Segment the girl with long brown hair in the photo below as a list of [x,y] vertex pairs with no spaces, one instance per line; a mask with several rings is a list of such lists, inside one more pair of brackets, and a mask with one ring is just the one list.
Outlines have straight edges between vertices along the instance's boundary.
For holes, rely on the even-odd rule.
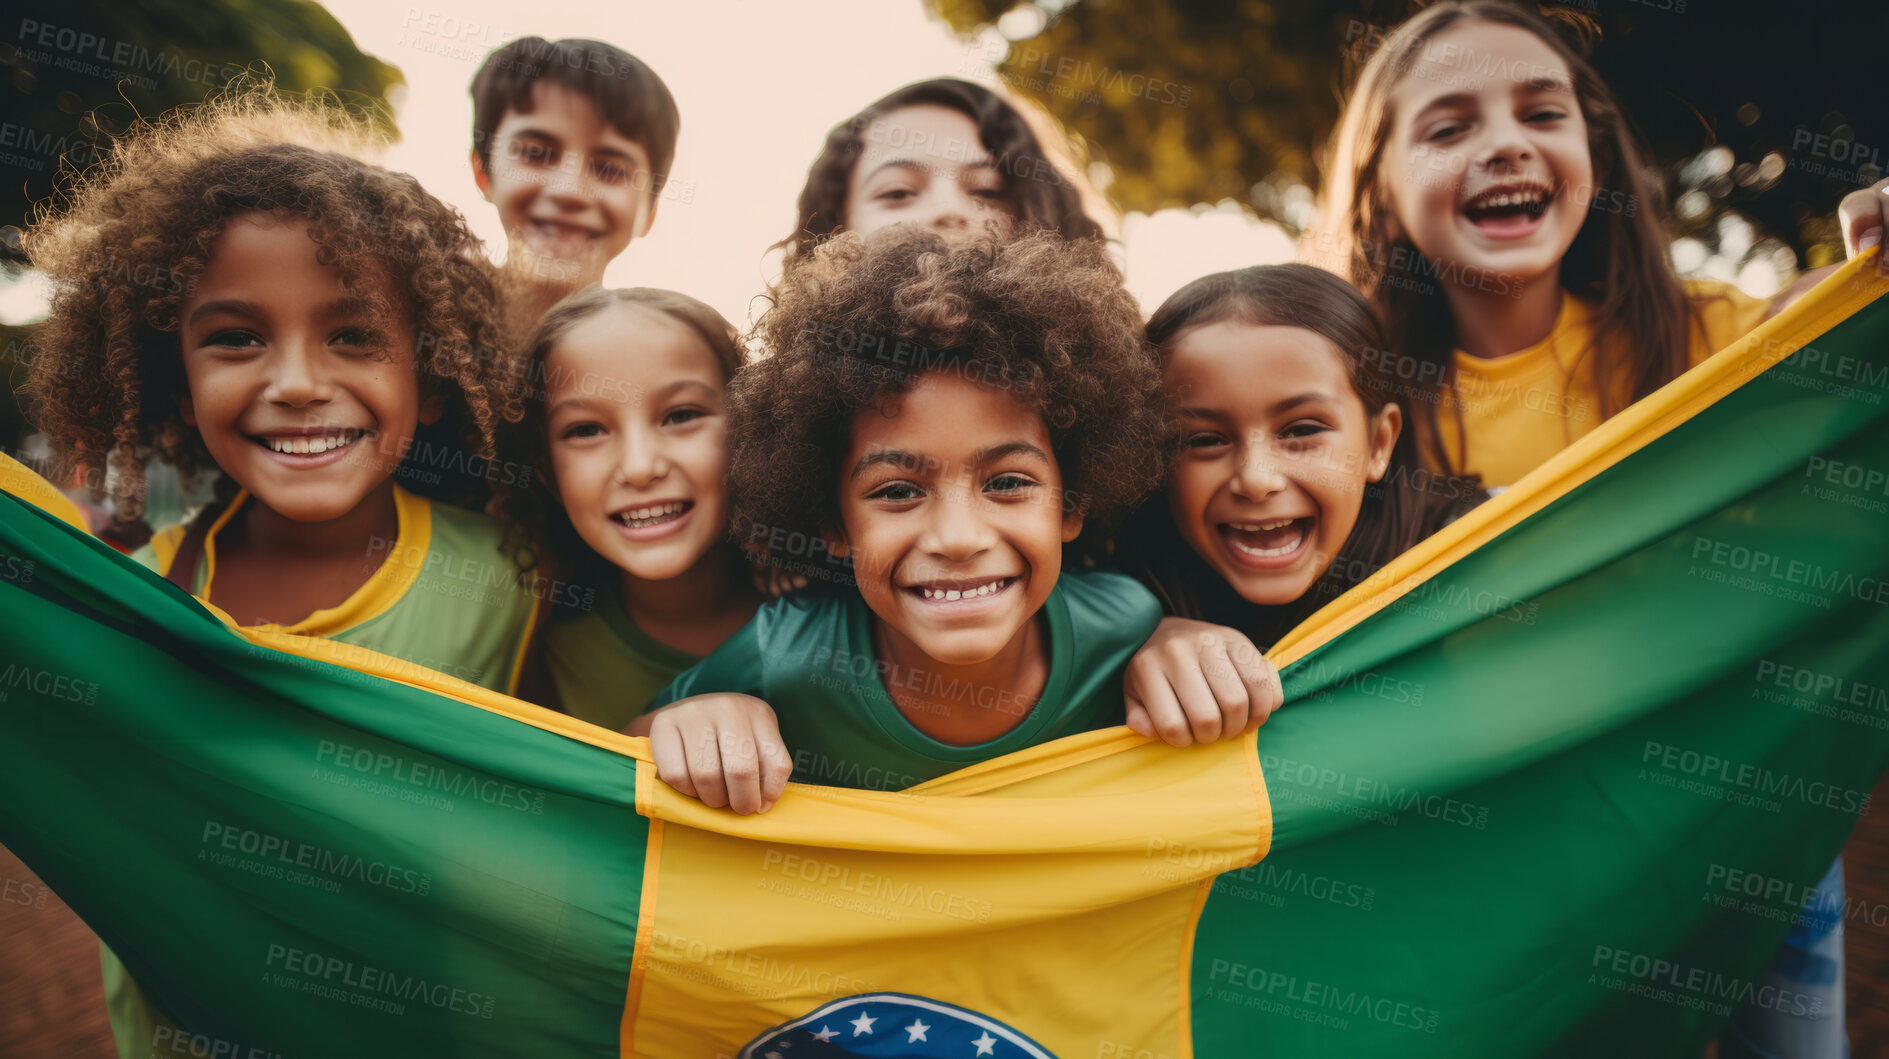
[[[1490,486],[1511,484],[1581,436],[1745,333],[1821,277],[1816,271],[1767,304],[1720,282],[1681,282],[1670,260],[1663,187],[1622,108],[1583,54],[1594,38],[1590,24],[1565,11],[1552,18],[1504,0],[1444,0],[1394,28],[1363,67],[1343,110],[1327,160],[1322,222],[1307,257],[1351,280],[1380,310],[1400,355],[1376,368],[1405,400],[1425,459],[1434,469],[1477,474]],[[1864,190],[1846,199],[1841,210],[1849,246],[1868,245],[1885,196]]]

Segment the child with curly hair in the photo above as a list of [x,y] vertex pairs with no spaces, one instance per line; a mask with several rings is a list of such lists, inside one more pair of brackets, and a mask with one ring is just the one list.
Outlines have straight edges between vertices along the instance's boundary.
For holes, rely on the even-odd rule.
[[522,363],[531,395],[523,422],[507,426],[500,447],[516,452],[536,470],[523,487],[501,483],[496,511],[510,526],[523,560],[551,587],[552,618],[539,634],[521,695],[614,731],[625,727],[658,692],[746,624],[762,601],[741,552],[728,539],[726,388],[742,358],[735,330],[714,308],[684,294],[651,288],[609,289],[590,286],[566,298],[548,312],[525,344]]
[[[107,162],[75,179],[64,204],[27,233],[27,252],[55,289],[25,393],[60,459],[97,475],[109,457],[124,487],[116,518],[139,520],[144,461],[155,450],[179,468],[220,470],[223,497],[189,525],[159,535],[135,556],[231,622],[357,645],[502,691],[513,688],[537,601],[504,551],[494,520],[410,493],[397,480],[471,479],[466,467],[491,468],[495,426],[520,414],[495,357],[493,282],[481,248],[459,215],[406,177],[358,160],[373,139],[335,107],[293,104],[263,89],[172,115],[125,138]],[[147,1050],[162,1016],[107,949],[104,978],[115,1033],[125,1054]],[[463,426],[464,440],[425,434],[426,424]]]
[[897,789],[1051,739],[1123,722],[1121,670],[1161,619],[1153,594],[1125,576],[1078,565],[1111,519],[1154,487],[1162,467],[1158,368],[1142,336],[1138,312],[1100,242],[1035,233],[999,244],[946,242],[938,233],[901,226],[865,239],[849,234],[831,239],[787,275],[778,304],[760,324],[767,356],[743,369],[731,387],[730,467],[738,539],[780,562],[827,552],[850,560],[851,586],[823,585],[763,605],[752,622],[669,688],[629,731],[649,735],[660,777],[681,792],[746,813],[772,807],[789,776],[835,786]]

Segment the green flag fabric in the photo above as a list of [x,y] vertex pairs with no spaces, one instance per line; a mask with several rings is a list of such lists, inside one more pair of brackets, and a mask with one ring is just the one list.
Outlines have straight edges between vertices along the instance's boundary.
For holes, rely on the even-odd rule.
[[656,782],[643,743],[346,645],[237,631],[169,584],[25,499],[0,500],[0,837],[97,931],[205,1056],[800,1056],[1675,1055],[1703,1045],[1740,1006],[1815,1015],[1758,975],[1861,814],[1889,756],[1889,308],[1874,254],[1847,267],[1782,316],[1619,417],[1313,618],[1278,646],[1288,703],[1253,737],[1205,748],[1169,749],[1117,730],[1064,739],[897,794],[794,786],[771,814],[750,819],[702,808]]

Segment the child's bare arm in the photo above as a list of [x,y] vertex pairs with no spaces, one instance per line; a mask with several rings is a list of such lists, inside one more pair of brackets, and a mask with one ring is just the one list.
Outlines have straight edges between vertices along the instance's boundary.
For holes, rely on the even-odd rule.
[[711,808],[729,807],[739,814],[768,811],[780,798],[793,768],[783,742],[774,710],[759,698],[736,693],[712,693],[685,698],[637,718],[623,729],[625,735],[648,735],[659,777],[678,792],[698,799]]
[[1260,725],[1284,701],[1277,672],[1245,635],[1227,627],[1170,616],[1163,619],[1155,632],[1131,660],[1123,674],[1128,726],[1138,733],[1177,746],[1235,737]]

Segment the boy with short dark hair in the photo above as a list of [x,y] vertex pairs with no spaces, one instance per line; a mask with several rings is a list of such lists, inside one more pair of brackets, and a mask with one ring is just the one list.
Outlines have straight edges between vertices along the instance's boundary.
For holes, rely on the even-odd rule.
[[474,122],[471,163],[478,188],[499,214],[524,274],[551,299],[601,278],[604,268],[635,238],[648,234],[674,158],[680,118],[675,100],[661,78],[643,62],[614,45],[592,40],[527,37],[511,42],[488,56],[471,82]]

